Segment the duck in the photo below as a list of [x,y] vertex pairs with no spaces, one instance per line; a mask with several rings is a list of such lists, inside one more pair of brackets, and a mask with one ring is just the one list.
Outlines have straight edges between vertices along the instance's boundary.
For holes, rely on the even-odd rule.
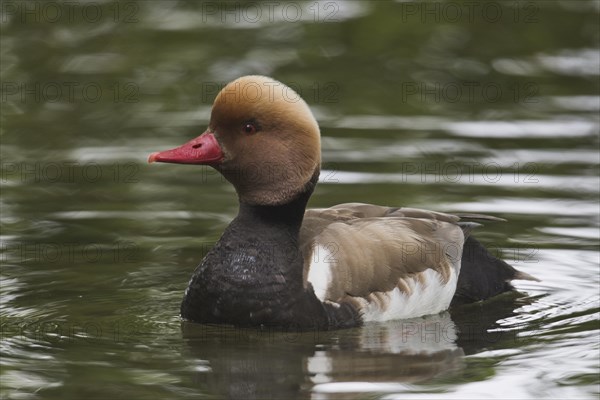
[[356,327],[372,322],[409,319],[443,312],[454,305],[484,300],[514,289],[511,282],[518,279],[537,280],[491,254],[471,233],[485,221],[504,221],[500,218],[479,214],[451,214],[421,209],[351,202],[318,209],[307,209],[307,204],[317,184],[321,168],[321,137],[318,123],[307,104],[297,92],[283,83],[267,76],[251,75],[240,77],[225,85],[214,99],[207,129],[199,136],[178,147],[149,154],[148,162],[207,165],[217,170],[235,188],[239,203],[238,213],[194,271],[183,297],[179,316],[185,321],[206,324],[223,324],[244,327],[279,327],[286,330],[337,329]]

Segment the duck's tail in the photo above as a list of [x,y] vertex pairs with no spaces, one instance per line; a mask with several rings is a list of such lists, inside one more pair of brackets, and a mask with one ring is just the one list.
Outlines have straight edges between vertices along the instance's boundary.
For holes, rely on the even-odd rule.
[[468,236],[465,241],[463,251],[461,269],[458,279],[457,288],[452,301],[452,305],[457,305],[474,302],[487,299],[509,290],[514,289],[510,282],[513,280],[528,280],[539,281],[538,279],[524,272],[517,270],[513,267],[502,260],[495,257],[478,241],[472,236]]

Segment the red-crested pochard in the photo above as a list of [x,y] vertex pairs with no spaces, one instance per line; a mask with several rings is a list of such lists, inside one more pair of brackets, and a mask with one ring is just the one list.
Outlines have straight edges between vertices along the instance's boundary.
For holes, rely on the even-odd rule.
[[239,198],[239,213],[196,269],[190,281],[181,306],[182,319],[203,323],[221,323],[242,326],[277,326],[292,329],[329,329],[357,326],[365,322],[411,318],[445,311],[451,304],[482,300],[512,289],[510,281],[514,279],[536,279],[493,256],[469,234],[477,224],[468,220],[498,220],[484,215],[459,216],[411,208],[388,207],[358,203],[349,203],[323,209],[306,209],[306,205],[318,181],[321,159],[319,126],[306,103],[290,88],[274,79],[262,76],[244,76],[226,85],[215,98],[208,127],[202,135],[177,148],[151,154],[149,162],[211,165],[234,186]]

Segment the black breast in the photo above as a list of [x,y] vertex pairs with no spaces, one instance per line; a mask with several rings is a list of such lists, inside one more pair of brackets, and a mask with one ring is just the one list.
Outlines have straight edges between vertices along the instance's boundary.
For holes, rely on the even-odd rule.
[[310,287],[306,289],[303,284],[303,260],[298,241],[298,236],[309,192],[306,197],[301,197],[288,204],[277,206],[253,206],[241,204],[239,214],[228,227],[221,238],[207,254],[192,276],[181,306],[181,316],[187,320],[203,323],[221,323],[239,326],[277,326],[292,330],[305,329],[327,329],[359,325],[360,320],[356,311],[350,306],[335,307],[320,302]]

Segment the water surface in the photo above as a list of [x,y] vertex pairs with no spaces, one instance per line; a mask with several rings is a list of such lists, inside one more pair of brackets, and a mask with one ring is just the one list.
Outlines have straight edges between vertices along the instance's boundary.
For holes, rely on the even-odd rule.
[[[3,1],[0,30],[2,87],[0,131],[2,143],[1,396],[8,399],[281,398],[348,399],[377,398],[597,398],[599,391],[599,165],[600,57],[597,1],[465,2],[370,2],[348,1],[249,3],[129,1],[67,4]],[[349,201],[427,208],[440,211],[485,213],[507,219],[508,223],[490,223],[475,232],[494,252],[542,282],[516,282],[518,291],[438,315],[341,331],[301,333],[182,324],[177,313],[190,274],[238,210],[234,190],[212,170],[203,167],[145,164],[148,153],[180,144],[203,132],[216,91],[231,79],[249,73],[269,74],[297,89],[309,103],[322,127],[324,173],[309,206],[322,207]]]

